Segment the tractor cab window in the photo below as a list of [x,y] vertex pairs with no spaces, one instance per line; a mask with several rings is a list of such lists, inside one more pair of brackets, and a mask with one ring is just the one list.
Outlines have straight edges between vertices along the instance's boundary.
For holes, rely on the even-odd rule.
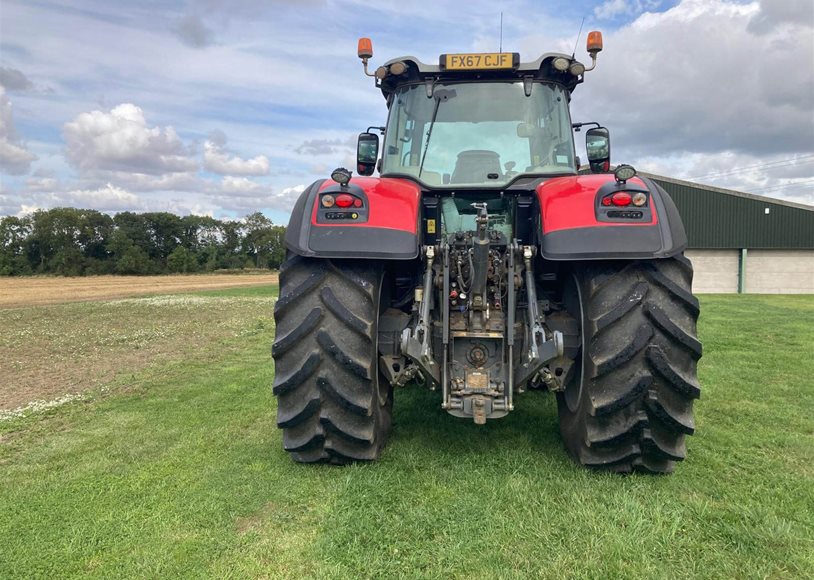
[[478,211],[474,204],[477,202],[486,203],[489,217],[489,229],[498,231],[507,239],[512,239],[513,203],[507,197],[484,198],[475,194],[463,194],[452,197],[442,197],[441,202],[441,236],[448,241],[452,235],[458,232],[475,232],[478,228],[476,220]]
[[519,175],[576,174],[574,146],[566,94],[557,85],[535,84],[530,96],[526,96],[523,83],[496,82],[492,83],[438,83],[428,99],[425,85],[406,86],[396,93],[391,107],[383,154],[382,175],[409,175],[432,187],[499,186],[507,183]]

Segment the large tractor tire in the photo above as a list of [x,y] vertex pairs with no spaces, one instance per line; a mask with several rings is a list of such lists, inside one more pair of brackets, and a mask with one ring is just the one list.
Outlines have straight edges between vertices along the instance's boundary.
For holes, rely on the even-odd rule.
[[280,276],[280,296],[275,306],[276,337],[272,350],[275,363],[274,393],[278,406],[277,423],[283,432],[283,445],[295,461],[345,464],[351,462],[377,460],[391,429],[392,387],[379,375],[377,348],[377,327],[383,273],[378,265],[361,261],[323,260],[290,255],[282,266]]
[[668,259],[630,262],[583,263],[576,268],[564,291],[565,308],[581,322],[581,350],[565,390],[558,395],[560,429],[567,450],[579,463],[593,468],[619,472],[642,471],[658,473],[672,473],[676,462],[686,458],[685,436],[694,433],[693,401],[701,396],[696,367],[703,350],[695,332],[700,305],[691,292],[692,264],[683,255]]

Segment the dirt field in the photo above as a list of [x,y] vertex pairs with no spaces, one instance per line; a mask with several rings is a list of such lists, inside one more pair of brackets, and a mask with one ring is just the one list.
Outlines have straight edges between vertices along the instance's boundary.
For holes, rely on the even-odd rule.
[[72,302],[106,300],[154,294],[168,294],[210,289],[218,289],[273,284],[277,283],[277,273],[251,274],[176,275],[164,276],[110,276],[88,277],[44,277],[0,278],[0,309]]
[[[45,401],[74,396],[108,384],[115,379],[164,361],[207,356],[223,339],[257,331],[271,324],[272,298],[278,278],[276,273],[247,273],[243,274],[184,275],[143,277],[104,276],[96,277],[54,278],[46,277],[0,278],[0,396],[0,420],[5,412],[35,401]],[[183,294],[201,290],[219,290],[264,285],[260,295],[228,297]]]

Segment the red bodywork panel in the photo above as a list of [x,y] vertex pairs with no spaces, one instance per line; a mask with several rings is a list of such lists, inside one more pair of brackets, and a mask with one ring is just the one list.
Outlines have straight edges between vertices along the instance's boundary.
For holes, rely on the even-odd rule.
[[[315,201],[312,211],[311,223],[312,227],[369,227],[400,230],[415,234],[418,230],[418,219],[421,190],[417,184],[409,180],[392,178],[355,177],[350,182],[362,188],[368,197],[369,217],[367,221],[361,223],[317,224],[317,207],[319,196]],[[331,180],[326,180],[320,188],[320,192],[336,183]]]
[[[536,191],[542,215],[543,234],[561,230],[590,227],[624,227],[651,226],[658,223],[655,208],[651,206],[653,220],[622,223],[599,222],[595,211],[597,190],[604,184],[615,181],[612,175],[600,174],[557,178],[548,180],[537,187]],[[421,190],[419,185],[410,180],[393,178],[355,177],[350,181],[363,189],[368,198],[369,219],[363,223],[317,224],[317,201],[312,209],[311,227],[374,227],[417,233]],[[327,179],[320,188],[320,192],[336,183]],[[629,182],[638,186],[646,187],[640,179],[634,178]]]
[[[606,183],[615,181],[614,175],[598,174],[556,178],[546,181],[537,187],[536,192],[541,210],[543,235],[554,231],[590,227],[620,227],[651,226],[657,224],[656,210],[651,201],[652,220],[623,223],[599,222],[596,217],[596,194],[598,189]],[[640,179],[634,178],[628,182],[637,186],[646,187]]]

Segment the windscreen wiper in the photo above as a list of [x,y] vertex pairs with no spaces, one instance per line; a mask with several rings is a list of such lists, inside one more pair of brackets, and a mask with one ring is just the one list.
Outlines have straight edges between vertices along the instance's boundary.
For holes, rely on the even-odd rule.
[[454,89],[440,89],[435,91],[434,92],[434,96],[435,102],[430,124],[427,134],[421,161],[419,168],[418,178],[420,179],[423,169],[424,162],[426,157],[431,136],[437,116],[441,101],[445,102],[458,95]]

